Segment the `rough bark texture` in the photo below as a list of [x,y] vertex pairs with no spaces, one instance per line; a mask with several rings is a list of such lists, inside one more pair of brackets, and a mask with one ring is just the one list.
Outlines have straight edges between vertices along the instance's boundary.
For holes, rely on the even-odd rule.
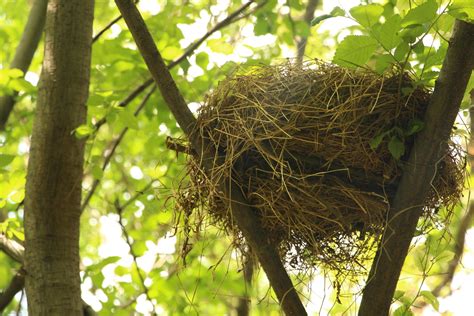
[[474,24],[456,21],[445,60],[434,90],[427,112],[424,119],[425,127],[417,137],[413,147],[392,206],[389,212],[388,221],[381,244],[374,260],[367,284],[364,290],[359,315],[364,316],[379,316],[388,315],[392,299],[403,264],[416,229],[417,223],[422,211],[422,206],[431,185],[431,181],[436,173],[437,164],[446,146],[468,82],[474,66]]
[[45,53],[39,87],[36,116],[33,128],[27,176],[25,207],[25,254],[26,288],[29,315],[82,315],[82,306],[80,292],[79,259],[79,224],[83,167],[84,141],[75,138],[74,129],[85,122],[88,91],[93,15],[93,0],[50,0],[48,4],[46,26]]
[[[206,145],[200,136],[192,133],[195,123],[195,119],[178,89],[153,41],[139,12],[131,0],[115,0],[118,7],[133,36],[136,43],[151,73],[172,113],[184,132],[190,139],[193,147],[200,156],[204,166],[213,160],[214,154],[207,151],[211,148]],[[282,263],[276,248],[266,237],[256,213],[246,202],[244,196],[237,186],[229,183],[223,183],[221,189],[230,197],[232,213],[237,224],[243,233],[247,241],[257,256],[279,300],[286,315],[307,315],[304,307]]]
[[[45,21],[47,2],[47,0],[36,0],[31,9],[30,14],[21,39],[14,56],[14,58],[10,65],[10,68],[16,68],[21,70],[26,73],[30,65],[39,43],[43,30]],[[15,99],[18,93],[16,92],[12,95],[4,96],[0,96],[0,130],[4,129],[15,102]]]

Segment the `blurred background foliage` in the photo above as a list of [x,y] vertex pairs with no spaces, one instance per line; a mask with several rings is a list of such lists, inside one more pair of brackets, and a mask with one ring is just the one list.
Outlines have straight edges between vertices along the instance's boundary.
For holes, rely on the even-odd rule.
[[[101,315],[157,314],[162,315],[238,315],[242,300],[251,299],[251,315],[280,315],[279,306],[262,271],[256,270],[250,285],[245,283],[242,265],[245,259],[231,247],[231,241],[220,229],[203,222],[205,230],[192,236],[193,247],[185,261],[180,257],[182,237],[175,229],[173,193],[183,175],[185,157],[166,148],[166,137],[179,137],[183,135],[158,92],[150,85],[124,106],[124,101],[132,92],[149,79],[149,74],[123,21],[119,21],[106,30],[94,43],[87,124],[75,130],[78,137],[87,137],[86,162],[83,186],[84,206],[81,231],[81,257],[83,299]],[[418,83],[432,87],[442,64],[455,16],[471,22],[474,18],[474,9],[469,0],[449,1],[440,0],[314,1],[317,9],[309,19],[305,17],[308,0],[267,0],[253,3],[229,23],[213,33],[191,54],[172,69],[173,76],[192,109],[197,109],[211,90],[240,64],[269,64],[282,62],[297,55],[297,43],[308,37],[304,58],[319,58],[348,67],[364,66],[381,73],[398,66],[412,73]],[[32,1],[0,0],[0,93],[8,94],[17,89],[20,94],[5,131],[0,131],[0,233],[21,243],[23,238],[22,225],[26,166],[43,48],[41,43],[25,79],[22,73],[8,68],[22,33]],[[395,315],[420,314],[422,306],[429,305],[425,310],[444,310],[437,297],[450,294],[450,286],[434,291],[443,280],[453,257],[459,256],[459,238],[455,235],[462,225],[470,227],[465,221],[469,193],[456,209],[451,225],[438,224],[428,235],[417,237],[405,265],[396,296]],[[244,4],[240,1],[190,0],[142,1],[138,5],[165,60],[171,62],[181,56],[190,45]],[[315,314],[356,314],[356,303],[365,280],[353,280],[342,289],[337,302],[330,274],[315,267],[314,271],[294,276],[309,311]],[[104,29],[119,13],[112,1],[98,0],[95,9],[94,34]],[[19,264],[0,251],[0,290],[7,287]],[[467,142],[469,95],[466,95],[454,139],[464,146]],[[26,311],[20,292],[4,312]],[[474,85],[472,79],[468,91]]]

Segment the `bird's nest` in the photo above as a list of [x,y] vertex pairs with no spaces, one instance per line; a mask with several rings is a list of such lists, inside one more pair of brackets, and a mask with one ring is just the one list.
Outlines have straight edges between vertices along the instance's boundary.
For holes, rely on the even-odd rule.
[[[367,70],[351,70],[317,61],[298,66],[290,63],[274,66],[255,66],[239,70],[233,77],[222,82],[208,97],[199,114],[196,132],[206,139],[217,155],[212,170],[203,170],[198,161],[191,156],[188,162],[190,180],[183,182],[178,193],[178,200],[188,225],[199,225],[204,210],[218,224],[232,234],[241,246],[244,239],[232,219],[232,213],[223,192],[219,188],[219,183],[231,177],[233,185],[238,185],[260,218],[267,233],[279,247],[281,254],[291,266],[296,267],[318,264],[339,271],[354,271],[371,253],[372,247],[380,237],[386,221],[387,211],[394,198],[404,165],[418,131],[423,128],[422,119],[430,98],[430,92],[413,81],[408,75],[395,71],[382,77]],[[438,174],[431,182],[431,190],[425,202],[424,216],[430,219],[439,206],[452,206],[458,201],[463,183],[462,160],[455,145],[450,143],[437,167]],[[193,213],[199,219],[190,224]],[[187,227],[188,231],[197,227]]]

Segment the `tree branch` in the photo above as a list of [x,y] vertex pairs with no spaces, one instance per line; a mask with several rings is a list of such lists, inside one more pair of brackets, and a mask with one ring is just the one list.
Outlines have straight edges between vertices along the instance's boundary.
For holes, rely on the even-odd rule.
[[[10,284],[8,288],[4,292],[0,294],[0,315],[4,308],[10,303],[13,298],[20,290],[24,288],[24,284],[25,272],[22,266],[15,275]],[[4,235],[0,235],[0,249],[13,259],[19,263],[23,264],[24,250],[24,246],[12,240],[7,239]],[[84,301],[82,299],[83,310],[84,316],[92,316],[97,315],[93,309]],[[21,285],[21,288],[18,287]]]
[[[112,142],[111,149],[105,157],[102,167],[102,171],[105,171],[111,160],[113,155],[129,129],[127,126],[121,132],[117,138]],[[81,206],[81,214],[88,205],[98,186],[100,182],[100,179],[95,179],[83,202]],[[156,89],[156,86],[151,89],[134,112],[135,118],[140,113],[147,103],[147,102]]]
[[[10,68],[16,68],[22,70],[24,74],[27,72],[39,43],[44,27],[46,15],[47,0],[35,0],[32,7],[22,36],[19,44],[16,50],[13,60],[10,65]],[[8,119],[14,105],[16,96],[18,95],[17,90],[11,95],[0,96],[0,130],[4,130]]]
[[[125,241],[129,247],[129,251],[132,256],[134,264],[136,270],[144,293],[147,299],[153,307],[155,309],[153,302],[149,294],[149,289],[145,283],[145,276],[143,276],[138,263],[138,257],[135,252],[133,248],[133,243],[126,229],[123,219],[123,211],[125,207],[121,206],[117,199],[114,204],[117,213],[119,217],[119,224],[121,227],[124,236]],[[152,315],[156,315],[156,311],[152,311]]]
[[22,266],[16,273],[14,277],[13,277],[5,291],[1,292],[0,295],[0,314],[2,314],[5,309],[11,302],[14,298],[17,293],[21,291],[24,287],[25,277],[25,272]]
[[0,233],[0,249],[4,252],[14,260],[22,264],[23,262],[24,251],[24,247],[16,241],[9,239],[4,235]]
[[[472,225],[472,222],[474,218],[474,201],[471,200],[468,210],[461,219],[458,228],[455,239],[454,252],[454,256],[448,264],[448,268],[442,280],[432,291],[433,295],[437,297],[446,286],[450,286],[456,270],[460,263],[464,252],[466,234],[468,230]],[[470,138],[468,146],[468,158],[471,168],[471,176],[474,172],[474,132],[474,89],[470,91],[471,96],[470,121]]]
[[[314,17],[314,12],[319,3],[319,0],[308,0],[308,2],[305,13],[304,17],[304,21],[310,26],[312,21]],[[296,60],[297,64],[301,64],[304,56],[308,38],[308,36],[305,36],[298,40],[296,40],[297,48],[297,56]]]
[[[228,25],[239,19],[239,15],[247,9],[248,7],[254,0],[252,0],[242,6],[234,12],[218,23],[208,31],[199,39],[193,43],[186,49],[182,55],[175,60],[169,63],[167,67],[168,69],[172,69],[188,57],[192,55],[197,48],[208,38],[213,34]],[[124,107],[126,106],[137,97],[137,96],[154,82],[153,78],[149,78],[141,84],[136,88],[123,100],[119,104],[120,107]],[[104,117],[95,124],[96,131],[107,121]]]
[[244,261],[243,263],[243,267],[242,271],[243,275],[243,279],[245,283],[245,292],[243,296],[239,298],[238,304],[236,310],[238,316],[250,316],[251,300],[251,296],[248,294],[251,290],[253,277],[255,268],[255,264],[253,255],[249,249],[245,254],[242,255]]
[[[175,118],[189,139],[196,152],[200,153],[201,159],[205,167],[210,167],[210,164],[215,156],[211,149],[200,136],[193,132],[195,125],[195,119],[178,89],[161,56],[139,12],[130,0],[115,0],[118,7],[132,34],[150,72]],[[250,246],[255,252],[284,310],[287,315],[307,315],[304,307],[282,263],[275,245],[271,243],[265,233],[257,215],[245,200],[243,194],[237,186],[230,183],[222,183],[221,188],[229,198],[232,214],[236,222]]]
[[449,137],[474,65],[474,25],[460,21],[456,21],[448,50],[424,119],[425,127],[419,134],[412,149],[397,191],[395,198],[388,215],[388,221],[365,287],[359,312],[360,316],[371,316],[388,315],[392,299],[403,264],[416,229],[417,222],[422,212],[424,202],[431,185],[431,180],[435,176],[438,163],[445,151]]
[[[96,42],[102,35],[116,23],[122,19],[122,17],[123,16],[119,15],[105,26],[105,27],[94,36],[92,40],[92,43]],[[135,0],[135,4],[137,4],[139,1],[140,0]]]

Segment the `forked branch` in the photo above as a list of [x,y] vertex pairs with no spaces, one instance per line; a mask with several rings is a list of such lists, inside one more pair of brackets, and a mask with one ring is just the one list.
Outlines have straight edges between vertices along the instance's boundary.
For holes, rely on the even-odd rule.
[[[131,0],[115,0],[117,5],[125,21],[128,26],[153,78],[158,86],[165,101],[179,124],[190,140],[193,147],[200,156],[205,168],[212,160],[215,154],[211,152],[210,146],[206,146],[204,139],[192,132],[196,122],[193,116],[167,68],[138,10]],[[265,235],[258,217],[254,211],[247,203],[240,189],[230,183],[222,183],[221,188],[229,198],[234,219],[251,247],[255,252],[284,310],[287,315],[307,315],[304,307],[282,263],[276,248]]]

